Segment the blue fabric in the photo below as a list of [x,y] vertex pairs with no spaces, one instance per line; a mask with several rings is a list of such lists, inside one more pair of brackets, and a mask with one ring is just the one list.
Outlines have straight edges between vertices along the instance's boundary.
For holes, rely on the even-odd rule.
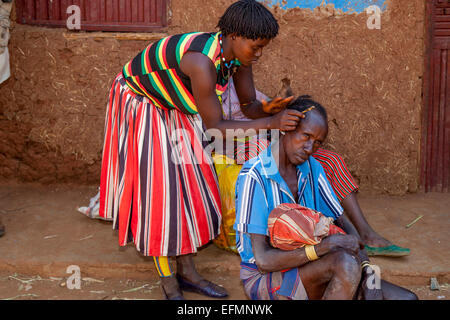
[[298,268],[292,268],[284,273],[284,276],[282,284],[279,290],[277,290],[277,294],[291,298],[295,296],[296,291],[298,287],[298,282],[301,281],[300,278]]

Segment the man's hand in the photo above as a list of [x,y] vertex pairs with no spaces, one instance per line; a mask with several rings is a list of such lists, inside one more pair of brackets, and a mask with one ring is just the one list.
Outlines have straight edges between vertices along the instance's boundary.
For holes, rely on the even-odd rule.
[[319,245],[317,245],[318,255],[322,255],[335,250],[340,249],[345,249],[350,251],[357,255],[364,246],[361,242],[356,236],[350,235],[334,234],[323,239]]
[[261,100],[262,106],[262,108],[264,112],[270,114],[274,114],[278,113],[286,108],[289,103],[293,100],[294,96],[291,96],[286,98],[282,98],[278,97],[270,101]]

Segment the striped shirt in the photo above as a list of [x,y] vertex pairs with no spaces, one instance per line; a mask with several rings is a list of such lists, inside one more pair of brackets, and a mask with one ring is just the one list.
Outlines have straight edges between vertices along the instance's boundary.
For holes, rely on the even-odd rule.
[[[271,152],[272,144],[257,157],[249,160],[243,166],[236,183],[236,220],[234,226],[236,232],[236,246],[243,262],[248,263],[255,263],[249,233],[268,235],[268,218],[271,211],[281,203],[297,203],[287,184],[280,174]],[[326,177],[324,170],[318,161],[311,157],[297,168],[298,194],[298,204],[315,210],[335,219],[342,215],[343,210],[337,198]]]
[[[176,109],[186,114],[197,114],[198,112],[192,91],[191,80],[180,70],[180,62],[185,53],[189,51],[200,52],[209,58],[215,66],[217,73],[216,92],[218,96],[221,96],[225,90],[229,79],[223,73],[221,69],[220,58],[220,48],[219,37],[220,33],[204,33],[196,32],[169,36],[151,44],[124,66],[122,73],[127,84],[134,93],[147,97],[159,107],[165,109]],[[239,66],[238,60],[235,65]]]

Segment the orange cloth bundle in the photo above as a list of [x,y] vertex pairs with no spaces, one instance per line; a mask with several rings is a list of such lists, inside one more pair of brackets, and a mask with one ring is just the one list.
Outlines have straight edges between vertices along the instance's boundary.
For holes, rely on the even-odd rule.
[[324,237],[337,233],[346,234],[343,230],[333,224],[333,219],[325,216],[322,213],[300,205],[291,203],[284,203],[273,209],[269,216],[268,225],[271,246],[284,250],[291,250],[300,248],[306,245],[315,245],[321,242]]

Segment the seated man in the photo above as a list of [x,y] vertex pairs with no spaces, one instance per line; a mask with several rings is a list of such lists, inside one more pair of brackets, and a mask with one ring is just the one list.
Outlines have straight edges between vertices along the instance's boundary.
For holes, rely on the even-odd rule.
[[[237,248],[241,257],[241,276],[246,294],[251,299],[280,299],[284,297],[293,299],[417,299],[415,294],[405,289],[381,280],[379,287],[367,285],[372,269],[357,231],[343,213],[343,209],[331,187],[319,162],[311,156],[323,143],[328,133],[327,117],[325,109],[319,104],[303,95],[291,103],[288,107],[302,112],[309,109],[295,131],[287,132],[256,157],[246,162],[239,175],[236,185],[236,219],[235,224]],[[342,228],[347,234],[336,234],[326,237],[318,244],[312,247],[284,251],[270,246],[268,234],[268,218],[271,211],[282,203],[296,203],[320,212],[326,216],[335,219],[335,224]]]
[[[321,147],[312,155],[323,167],[327,178],[340,203],[344,209],[350,220],[355,227],[365,245],[365,249],[369,256],[382,256],[399,257],[411,254],[409,248],[403,248],[392,243],[373,230],[367,221],[364,215],[357,199],[357,192],[359,188],[357,183],[348,169],[344,160],[338,153],[332,151]],[[240,103],[232,78],[229,83],[226,91],[223,95],[223,108],[224,116],[228,119],[245,121],[251,120],[244,115],[245,107],[240,106]],[[247,160],[255,156],[271,143],[263,137],[255,137],[248,143],[236,148],[234,156],[238,164],[242,164]],[[282,79],[283,86],[278,95],[282,97],[293,97],[289,79]],[[257,90],[255,90],[255,96],[258,101],[268,101],[269,98]]]

